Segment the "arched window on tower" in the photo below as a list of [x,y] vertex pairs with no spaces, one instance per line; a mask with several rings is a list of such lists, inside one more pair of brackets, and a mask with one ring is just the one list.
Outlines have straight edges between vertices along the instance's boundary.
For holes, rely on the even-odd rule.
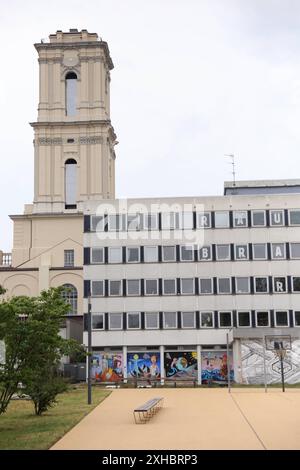
[[68,159],[65,163],[65,209],[76,209],[77,205],[76,206],[77,196],[77,163],[75,159]]
[[64,290],[62,294],[63,299],[71,306],[69,311],[68,314],[71,315],[77,315],[78,309],[77,311],[78,295],[77,290],[75,286],[71,284],[63,284]]
[[68,72],[65,78],[65,86],[66,104],[65,102],[66,110],[66,115],[69,116],[75,116],[77,111],[76,106],[77,84],[77,77],[76,73],[72,72]]

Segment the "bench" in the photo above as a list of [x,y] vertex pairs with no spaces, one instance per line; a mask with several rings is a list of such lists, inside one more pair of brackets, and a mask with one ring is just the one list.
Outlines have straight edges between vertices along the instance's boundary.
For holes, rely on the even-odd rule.
[[155,414],[160,410],[163,404],[163,397],[157,397],[147,401],[147,402],[142,405],[138,407],[133,411],[135,423],[138,424],[144,424]]

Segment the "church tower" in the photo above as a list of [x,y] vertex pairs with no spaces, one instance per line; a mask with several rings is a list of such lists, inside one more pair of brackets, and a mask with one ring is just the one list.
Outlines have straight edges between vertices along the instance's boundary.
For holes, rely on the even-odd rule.
[[34,129],[34,156],[35,179],[33,213],[59,213],[82,212],[83,201],[115,198],[114,167],[116,137],[110,119],[110,71],[113,67],[107,43],[98,38],[97,34],[70,28],[69,32],[58,31],[49,36],[49,41],[34,44],[39,56],[39,101],[37,122],[31,124]]
[[24,295],[37,296],[41,290],[64,285],[68,286],[70,294],[68,300],[72,306],[66,325],[68,337],[82,338],[83,258],[83,206],[86,201],[115,198],[115,154],[116,136],[110,120],[110,71],[114,68],[108,46],[98,35],[84,30],[70,29],[68,33],[59,31],[49,36],[49,40],[35,44],[39,63],[39,100],[37,121],[31,124],[34,130],[34,197],[33,204],[25,204],[24,213],[10,216],[14,225],[14,234],[12,254],[0,252],[0,283],[7,291],[8,295]]

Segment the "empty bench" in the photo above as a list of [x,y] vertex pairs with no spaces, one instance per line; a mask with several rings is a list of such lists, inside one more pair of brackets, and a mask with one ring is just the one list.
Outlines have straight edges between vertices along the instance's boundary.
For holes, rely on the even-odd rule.
[[134,413],[134,419],[136,424],[144,424],[155,414],[160,410],[163,404],[163,397],[157,397],[147,401],[147,402],[140,406],[135,409],[134,410],[133,415]]

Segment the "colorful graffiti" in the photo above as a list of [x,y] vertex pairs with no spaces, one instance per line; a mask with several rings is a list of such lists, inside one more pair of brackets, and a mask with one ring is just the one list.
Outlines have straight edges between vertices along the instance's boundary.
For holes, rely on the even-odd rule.
[[92,357],[92,377],[95,381],[104,382],[113,382],[120,381],[123,376],[122,370],[123,358],[122,354],[118,353],[94,353]]
[[165,352],[165,364],[166,378],[175,379],[181,378],[182,379],[197,378],[197,355],[196,350],[192,352]]
[[[201,361],[202,367],[201,371],[202,379],[202,384],[209,380],[222,381],[226,382],[228,378],[227,365],[227,353],[222,351],[209,351],[201,353]],[[230,361],[230,379],[233,380],[234,378],[234,374],[232,360],[232,355],[231,352],[229,357]]]
[[152,379],[160,377],[160,353],[154,352],[139,352],[135,353],[129,353],[127,356],[127,372],[128,378],[143,378]]

